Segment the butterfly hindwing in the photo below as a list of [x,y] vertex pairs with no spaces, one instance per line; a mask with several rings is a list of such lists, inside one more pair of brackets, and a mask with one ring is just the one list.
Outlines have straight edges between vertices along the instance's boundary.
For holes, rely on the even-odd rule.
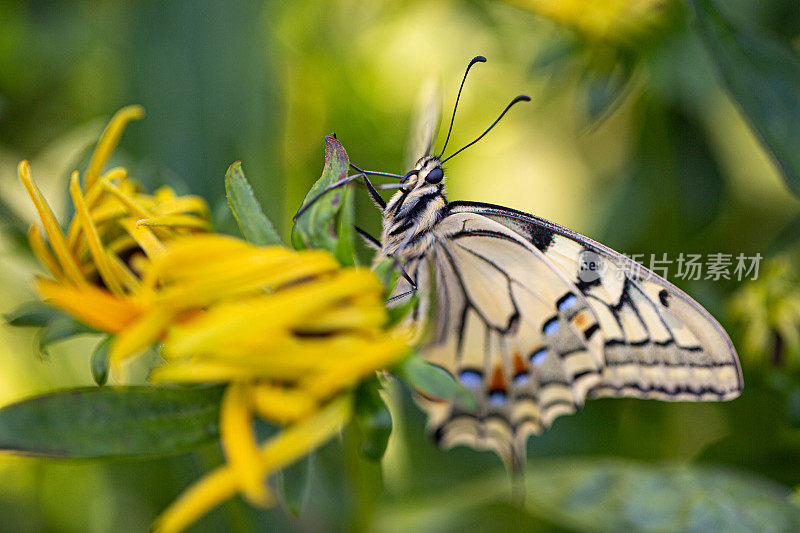
[[[426,359],[449,372],[473,393],[478,405],[474,411],[444,402],[422,400],[429,413],[429,426],[444,447],[460,444],[497,450],[504,459],[514,461],[523,456],[527,436],[547,428],[557,416],[574,412],[581,407],[586,396],[601,380],[603,341],[597,318],[583,294],[551,264],[544,254],[510,229],[481,215],[464,213],[447,216],[435,229],[435,243],[425,257],[409,262],[422,295],[430,295],[432,302],[431,326],[423,352]],[[394,291],[399,294],[406,290],[402,283]],[[418,310],[418,318],[427,312]]]

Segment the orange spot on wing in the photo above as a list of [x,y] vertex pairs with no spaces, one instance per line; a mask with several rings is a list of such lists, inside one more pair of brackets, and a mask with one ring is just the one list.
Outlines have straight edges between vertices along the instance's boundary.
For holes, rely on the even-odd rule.
[[527,366],[520,352],[516,350],[513,354],[512,359],[514,371],[514,375],[516,376],[520,374],[523,374],[527,372]]
[[490,391],[501,391],[505,392],[507,390],[505,377],[503,371],[502,367],[498,365],[493,370],[489,388]]
[[573,318],[573,322],[578,328],[582,330],[589,326],[593,322],[592,318],[588,312],[584,310],[580,312]]

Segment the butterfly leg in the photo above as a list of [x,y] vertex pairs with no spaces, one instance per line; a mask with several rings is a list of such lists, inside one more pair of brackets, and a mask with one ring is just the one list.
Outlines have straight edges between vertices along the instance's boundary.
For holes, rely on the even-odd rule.
[[405,292],[390,298],[386,303],[391,303],[402,298],[415,293],[418,288],[416,283],[410,276],[398,258],[390,255],[396,267],[404,278],[410,285],[411,289]]
[[417,287],[416,283],[412,279],[403,266],[399,259],[393,256],[391,256],[396,267],[400,270],[401,274],[408,282],[411,286],[413,290],[412,291],[416,291]]
[[356,175],[347,176],[333,183],[316,195],[308,202],[300,207],[300,208],[293,217],[293,221],[296,221],[300,216],[323,196],[327,193],[331,191],[355,180],[364,174],[354,174]]
[[295,221],[309,208],[327,193],[333,190],[363,177],[367,187],[373,200],[381,209],[385,208],[386,204],[385,202],[369,179],[365,173],[361,172],[338,180],[327,187],[302,206],[293,217],[293,221]]
[[369,179],[366,174],[362,174],[369,192],[373,200],[379,207],[382,211],[386,207],[386,203],[384,199],[380,195]]
[[370,248],[380,251],[382,247],[380,242],[374,237],[364,230],[354,224],[354,229]]
[[[414,293],[417,289],[417,284],[408,273],[398,258],[390,255],[393,261],[395,266],[400,272],[404,279],[408,282],[412,289],[389,299],[387,303],[389,303]],[[374,237],[364,230],[359,227],[354,225],[355,231],[363,238],[367,245],[379,251],[381,250],[381,243]]]

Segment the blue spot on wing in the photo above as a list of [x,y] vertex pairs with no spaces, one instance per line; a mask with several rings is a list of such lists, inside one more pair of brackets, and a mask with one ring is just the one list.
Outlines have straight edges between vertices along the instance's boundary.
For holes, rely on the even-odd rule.
[[558,311],[563,312],[569,309],[574,306],[577,302],[577,298],[573,293],[569,293],[561,298],[557,303],[557,307]]
[[483,377],[481,373],[477,371],[473,370],[463,370],[459,375],[459,379],[464,386],[468,388],[478,388],[482,386],[483,381]]
[[544,334],[548,335],[552,335],[558,332],[559,328],[559,323],[557,317],[553,317],[545,322],[543,326],[543,330]]
[[506,400],[506,395],[503,391],[497,390],[491,392],[489,396],[489,403],[494,406],[501,406],[505,404]]
[[518,386],[522,386],[528,384],[530,381],[530,377],[528,373],[522,372],[524,373],[517,374],[513,379],[513,383]]
[[537,366],[543,363],[546,358],[548,354],[547,350],[545,348],[541,348],[533,352],[530,356],[530,362]]

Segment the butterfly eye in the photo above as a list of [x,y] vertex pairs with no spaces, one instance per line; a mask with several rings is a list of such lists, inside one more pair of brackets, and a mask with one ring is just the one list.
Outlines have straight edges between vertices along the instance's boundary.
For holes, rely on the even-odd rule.
[[429,183],[433,184],[438,183],[442,180],[444,176],[443,171],[441,167],[437,167],[432,170],[426,175],[425,180]]

